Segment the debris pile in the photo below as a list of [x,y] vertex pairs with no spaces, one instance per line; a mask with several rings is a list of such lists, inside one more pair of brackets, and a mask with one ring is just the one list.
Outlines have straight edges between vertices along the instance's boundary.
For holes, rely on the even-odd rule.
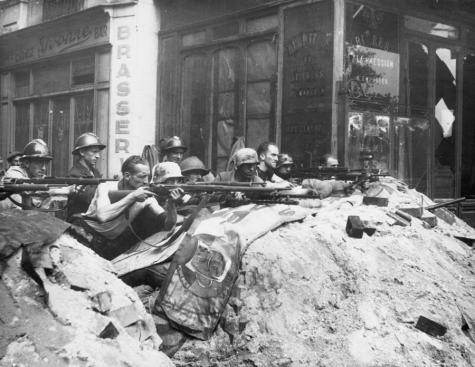
[[[241,303],[228,306],[221,323],[212,338],[207,341],[189,339],[172,359],[177,366],[466,366],[475,365],[475,259],[470,241],[462,241],[456,238],[475,238],[475,231],[459,219],[447,213],[438,217],[420,208],[421,216],[406,214],[411,211],[403,208],[433,205],[430,199],[413,190],[408,190],[395,180],[389,178],[381,183],[377,195],[388,200],[369,200],[360,195],[322,200],[322,206],[315,215],[307,217],[303,222],[287,224],[253,242],[243,257],[239,287]],[[346,228],[359,235],[350,237]]]
[[62,233],[68,225],[44,213],[13,210],[0,212],[0,298],[2,302],[0,309],[0,366],[173,366],[172,362],[159,350],[161,340],[156,332],[153,320],[146,311],[134,290],[118,279],[111,264],[83,246],[67,233]]

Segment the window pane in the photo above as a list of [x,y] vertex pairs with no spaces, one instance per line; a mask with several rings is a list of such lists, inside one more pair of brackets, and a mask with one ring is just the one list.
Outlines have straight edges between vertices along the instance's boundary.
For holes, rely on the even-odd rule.
[[25,145],[29,142],[29,103],[19,103],[15,105],[15,112],[16,116],[15,121],[15,142],[14,149],[17,150],[22,151]]
[[49,121],[48,123],[49,115],[49,104],[48,100],[40,100],[34,103],[34,110],[33,133],[33,138],[39,138],[44,140],[49,145]]
[[409,43],[409,88],[410,104],[411,116],[427,116],[428,80],[428,61],[429,57],[428,53],[428,49],[426,45],[419,43]]
[[227,119],[225,120],[221,120],[217,122],[217,132],[216,136],[217,152],[217,172],[225,170],[228,159],[231,151],[232,145],[234,142],[234,135],[235,131],[234,126],[234,121],[231,119]]
[[94,83],[94,69],[95,71],[94,62],[94,54],[89,56],[78,59],[72,61],[72,84],[75,85]]
[[271,78],[275,74],[276,70],[276,54],[275,47],[269,42],[264,42],[262,43],[255,43],[248,47],[247,60],[247,77],[248,81],[267,79]]
[[52,171],[52,175],[57,176],[65,176],[68,171],[69,158],[71,150],[69,144],[70,97],[58,97],[58,98],[53,99],[52,119],[53,117],[52,126],[52,143],[50,147],[52,150],[53,156]]
[[67,90],[69,87],[69,63],[61,63],[63,64],[44,65],[38,68],[33,71],[34,89],[34,94],[38,94],[45,93],[61,91]]
[[225,118],[229,118],[235,115],[234,105],[235,95],[234,93],[220,93],[218,97],[218,112],[220,117]]
[[464,66],[463,105],[463,123],[462,146],[462,177],[461,181],[462,185],[461,190],[461,195],[463,196],[475,198],[475,53],[473,53],[464,57]]
[[92,132],[94,127],[93,124],[93,92],[87,94],[75,96],[74,99],[75,104],[74,123],[74,140],[80,135],[86,132]]
[[[361,113],[352,111],[349,115],[349,167],[353,169],[368,168],[388,172],[389,168],[389,155],[390,117],[386,115],[381,115],[370,112]],[[364,162],[362,158],[366,155],[373,157],[369,162]]]
[[15,96],[17,97],[21,97],[29,95],[29,71],[23,71],[21,72],[17,72],[14,74],[15,88]]
[[261,143],[270,139],[270,123],[269,119],[247,119],[246,142],[246,146],[252,147],[255,149]]
[[260,82],[258,83],[254,83],[248,84],[247,89],[247,114],[266,114],[270,113],[271,105],[270,82]]
[[235,74],[235,63],[236,53],[235,49],[229,49],[225,50],[218,51],[218,90],[221,91],[233,89],[235,88],[236,75]]
[[206,162],[209,158],[208,152],[209,124],[207,112],[207,106],[209,103],[208,69],[207,62],[207,57],[203,55],[194,55],[188,57],[184,60],[183,73],[182,100],[183,111],[182,118],[184,129],[183,137],[188,144],[193,155],[197,155],[201,159]]
[[410,16],[404,16],[404,25],[407,29],[432,35],[449,39],[458,39],[459,35],[459,32],[457,28],[446,24],[431,21],[423,19]]
[[451,50],[443,48],[436,49],[436,89],[435,112],[435,126],[434,133],[435,141],[434,191],[433,195],[437,198],[449,198],[454,196],[455,182],[455,141],[453,129],[455,125],[456,97],[456,57]]
[[427,194],[428,165],[429,143],[429,120],[425,118],[414,118],[400,117],[395,119],[394,167],[397,173],[397,177],[407,183],[410,187]]

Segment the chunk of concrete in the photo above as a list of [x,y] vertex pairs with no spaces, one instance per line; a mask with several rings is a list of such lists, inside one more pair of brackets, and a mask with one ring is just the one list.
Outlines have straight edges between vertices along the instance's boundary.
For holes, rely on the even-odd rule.
[[355,238],[362,238],[363,236],[364,226],[361,220],[358,216],[348,216],[346,227],[346,231],[349,236]]
[[384,197],[372,196],[364,196],[363,199],[363,204],[366,205],[373,205],[383,207],[387,207],[388,205],[389,199]]
[[436,227],[438,222],[437,221],[437,217],[432,213],[430,211],[424,210],[422,215],[421,220],[429,225],[430,228]]
[[455,214],[445,208],[438,208],[433,211],[433,214],[442,220],[451,225],[455,223]]
[[423,316],[420,316],[417,322],[415,327],[429,335],[436,337],[437,336],[442,336],[446,334],[447,328],[439,323],[427,318]]

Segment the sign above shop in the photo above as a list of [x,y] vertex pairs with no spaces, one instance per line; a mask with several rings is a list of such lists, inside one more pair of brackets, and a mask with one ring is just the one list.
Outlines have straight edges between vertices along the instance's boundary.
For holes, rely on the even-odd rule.
[[85,14],[81,14],[81,17],[75,16],[73,21],[66,22],[62,21],[52,27],[52,24],[37,26],[16,32],[12,33],[0,40],[0,68],[5,68],[36,61],[49,57],[67,53],[101,45],[109,42],[108,18],[104,15],[91,17],[89,12],[86,19]]

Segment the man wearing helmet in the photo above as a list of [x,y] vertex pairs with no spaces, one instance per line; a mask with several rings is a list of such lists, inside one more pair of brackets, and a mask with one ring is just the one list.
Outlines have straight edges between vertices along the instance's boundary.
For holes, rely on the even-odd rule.
[[[100,157],[100,152],[105,149],[105,145],[101,143],[99,137],[93,133],[87,132],[78,137],[76,141],[72,152],[74,159],[73,165],[69,172],[69,177],[84,178],[101,178],[102,174],[97,170],[96,165]],[[68,221],[71,221],[74,215],[85,212],[94,196],[97,187],[89,185],[81,189],[76,195],[72,195],[69,199],[68,210]]]
[[187,147],[184,144],[181,138],[177,136],[173,136],[166,140],[162,149],[163,157],[162,161],[164,162],[169,161],[174,162],[178,164],[182,161],[184,153],[187,151]]
[[[24,148],[23,153],[20,158],[20,166],[11,166],[5,175],[3,180],[14,179],[19,179],[44,178],[47,173],[47,167],[53,158],[50,154],[47,144],[41,139],[34,139],[27,144]],[[47,208],[51,203],[51,199],[49,198],[43,201],[37,199],[33,200],[32,195],[23,195],[23,198],[19,195],[11,195],[12,199],[19,203],[29,206],[33,205],[42,208]],[[68,187],[48,189],[48,193],[51,195],[60,195],[67,196],[77,191],[73,185]],[[7,204],[3,203],[1,206],[16,207],[10,200]]]
[[293,160],[291,156],[285,153],[279,155],[276,167],[276,174],[280,177],[285,180],[289,180],[291,177],[291,171],[294,164]]
[[203,162],[196,156],[190,156],[182,161],[180,164],[181,172],[183,174],[185,181],[190,183],[201,182],[213,182],[214,178],[210,172],[205,166]]
[[257,174],[256,167],[257,169],[258,159],[257,154],[255,150],[250,148],[240,148],[235,154],[232,159],[234,165],[234,169],[229,171],[219,173],[216,177],[215,182],[240,182],[265,183]]

